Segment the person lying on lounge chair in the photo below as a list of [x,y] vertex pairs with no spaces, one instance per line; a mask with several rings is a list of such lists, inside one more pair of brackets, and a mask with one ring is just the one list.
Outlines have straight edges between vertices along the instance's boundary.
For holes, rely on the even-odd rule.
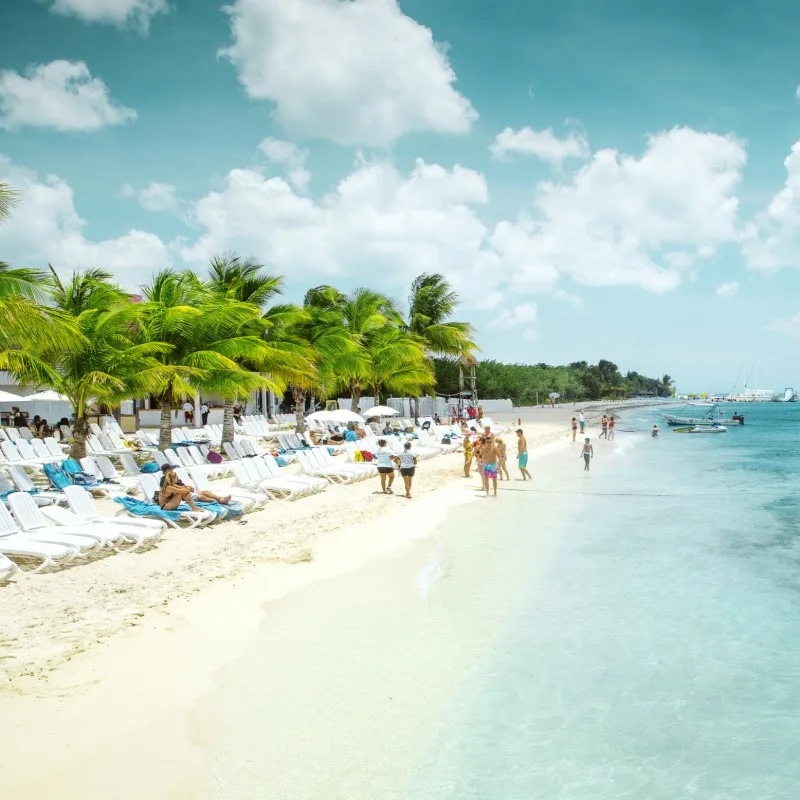
[[205,490],[196,493],[193,487],[183,484],[178,478],[173,467],[166,463],[162,468],[162,475],[160,489],[158,496],[158,505],[164,510],[175,510],[182,502],[186,502],[193,511],[202,511],[194,502],[215,502],[227,506],[231,500],[231,496],[222,497]]

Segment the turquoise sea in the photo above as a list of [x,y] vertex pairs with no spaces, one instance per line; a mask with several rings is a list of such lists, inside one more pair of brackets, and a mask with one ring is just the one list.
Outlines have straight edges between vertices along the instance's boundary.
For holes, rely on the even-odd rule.
[[626,411],[615,443],[599,442],[591,473],[587,476],[573,447],[535,465],[534,491],[513,482],[501,497],[460,507],[434,537],[352,575],[315,585],[270,605],[258,642],[220,677],[220,689],[198,709],[192,721],[212,763],[215,798],[414,800],[788,800],[800,795],[800,508],[796,489],[800,460],[800,405],[764,404],[743,407],[748,424],[718,436],[677,435],[664,428],[656,441],[648,436],[655,412]]

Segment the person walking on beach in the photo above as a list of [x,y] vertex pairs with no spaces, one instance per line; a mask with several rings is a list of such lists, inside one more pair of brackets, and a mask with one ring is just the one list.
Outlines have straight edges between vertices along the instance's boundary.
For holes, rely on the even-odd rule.
[[498,469],[498,449],[495,440],[484,437],[481,450],[483,461],[483,487],[487,497],[489,496],[489,482],[491,481],[493,485],[493,494],[497,497]]
[[499,437],[495,438],[495,443],[498,453],[498,476],[499,480],[503,480],[510,481],[510,477],[507,468],[507,444]]
[[473,455],[473,443],[469,434],[465,434],[463,445],[464,459],[464,477],[469,479]]
[[577,420],[574,416],[571,423],[572,433],[572,439],[573,443],[576,442],[577,435],[578,429],[578,424]]
[[184,419],[186,424],[191,423],[193,420],[194,405],[188,400],[183,404]]
[[417,457],[411,453],[411,442],[406,442],[403,450],[399,456],[394,456],[395,463],[399,466],[401,476],[403,480],[406,492],[405,497],[411,499],[411,490],[417,462]]
[[593,459],[593,447],[590,442],[590,439],[586,436],[585,441],[583,446],[581,455],[584,461],[584,471],[590,471],[590,460]]
[[608,440],[614,440],[615,436],[615,419],[612,415],[608,422],[607,437]]
[[601,420],[601,432],[599,438],[603,438],[608,439],[608,417],[604,414]]
[[516,431],[518,439],[518,453],[517,457],[519,470],[521,471],[523,481],[532,480],[532,477],[527,469],[528,457],[528,449],[527,442],[522,429],[521,428]]
[[585,431],[585,417],[582,411],[579,412],[578,421],[580,430],[580,434],[583,435]]
[[380,439],[374,454],[381,485],[381,493],[393,493],[392,486],[394,479],[394,467],[392,453],[388,447],[386,439]]

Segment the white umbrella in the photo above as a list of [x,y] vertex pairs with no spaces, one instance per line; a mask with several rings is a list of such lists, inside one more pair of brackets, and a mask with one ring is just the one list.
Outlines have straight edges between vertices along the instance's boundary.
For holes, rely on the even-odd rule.
[[7,392],[0,390],[0,402],[18,402],[26,400],[27,398],[20,396]]
[[364,418],[358,414],[349,410],[339,409],[333,409],[331,410],[324,410],[312,413],[306,417],[306,421],[335,422],[364,422]]
[[52,390],[45,390],[35,394],[23,397],[18,399],[25,401],[39,401],[52,403],[53,402],[61,402],[68,403],[70,402],[69,398]]
[[399,411],[393,408],[386,406],[375,406],[361,413],[366,418],[391,416],[400,415]]

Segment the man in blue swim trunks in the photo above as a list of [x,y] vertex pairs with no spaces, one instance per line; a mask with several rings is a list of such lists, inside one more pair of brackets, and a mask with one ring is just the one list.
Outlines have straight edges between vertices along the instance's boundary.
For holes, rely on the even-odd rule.
[[532,480],[532,477],[527,469],[528,457],[528,449],[526,440],[522,429],[517,429],[516,433],[518,438],[518,464],[522,477],[523,481]]

